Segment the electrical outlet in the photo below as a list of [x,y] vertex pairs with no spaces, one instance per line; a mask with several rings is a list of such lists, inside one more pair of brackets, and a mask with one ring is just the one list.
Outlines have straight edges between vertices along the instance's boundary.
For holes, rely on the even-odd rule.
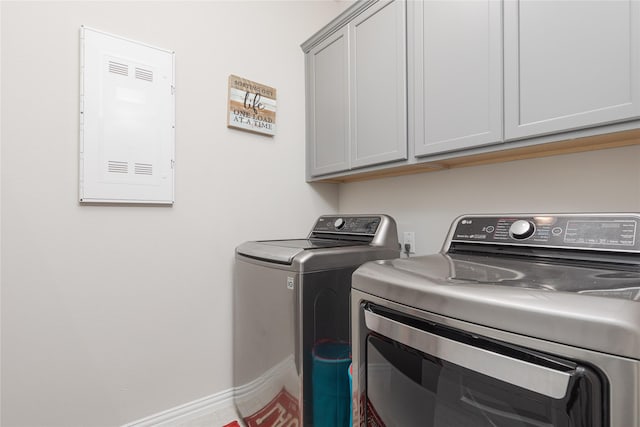
[[409,253],[415,254],[416,253],[415,240],[415,233],[411,231],[412,232],[404,232],[403,237],[403,245],[402,250],[404,253],[407,243],[409,246]]

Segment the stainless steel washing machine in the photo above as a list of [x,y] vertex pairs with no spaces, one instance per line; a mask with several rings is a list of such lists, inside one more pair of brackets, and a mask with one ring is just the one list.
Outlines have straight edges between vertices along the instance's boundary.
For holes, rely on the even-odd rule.
[[470,215],[455,220],[441,253],[421,257],[366,263],[354,273],[352,297],[354,426],[491,427],[640,427],[640,214],[545,214],[541,215]]
[[321,342],[350,343],[349,302],[352,272],[365,261],[399,257],[399,245],[395,220],[386,215],[333,215],[319,217],[306,239],[245,242],[237,248],[234,272],[234,400],[240,415],[247,425],[310,426],[313,418],[311,364],[314,345]]

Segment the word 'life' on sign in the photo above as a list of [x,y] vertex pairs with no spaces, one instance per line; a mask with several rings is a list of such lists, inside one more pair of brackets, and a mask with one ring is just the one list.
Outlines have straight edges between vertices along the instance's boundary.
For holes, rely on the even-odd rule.
[[228,127],[240,129],[273,136],[276,130],[276,89],[271,87],[254,82],[234,75],[229,75],[229,84]]

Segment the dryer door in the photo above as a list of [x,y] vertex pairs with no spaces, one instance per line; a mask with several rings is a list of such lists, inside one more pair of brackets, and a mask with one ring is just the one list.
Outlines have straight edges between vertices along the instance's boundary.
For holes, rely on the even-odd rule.
[[470,334],[371,306],[364,309],[365,322],[369,331],[366,343],[367,425],[387,426],[466,427],[543,427],[603,426],[605,415],[602,390],[604,381],[593,370],[569,361]]

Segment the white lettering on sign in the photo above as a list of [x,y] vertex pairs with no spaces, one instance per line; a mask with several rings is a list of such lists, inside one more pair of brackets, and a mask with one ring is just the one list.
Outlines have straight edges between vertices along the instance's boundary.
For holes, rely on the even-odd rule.
[[[292,414],[287,412],[287,410],[280,403],[276,403],[266,414],[256,420],[258,425],[262,425],[265,420],[269,419],[269,427],[295,427],[299,425],[298,419],[294,419]],[[269,418],[276,413],[277,418],[273,419]]]

